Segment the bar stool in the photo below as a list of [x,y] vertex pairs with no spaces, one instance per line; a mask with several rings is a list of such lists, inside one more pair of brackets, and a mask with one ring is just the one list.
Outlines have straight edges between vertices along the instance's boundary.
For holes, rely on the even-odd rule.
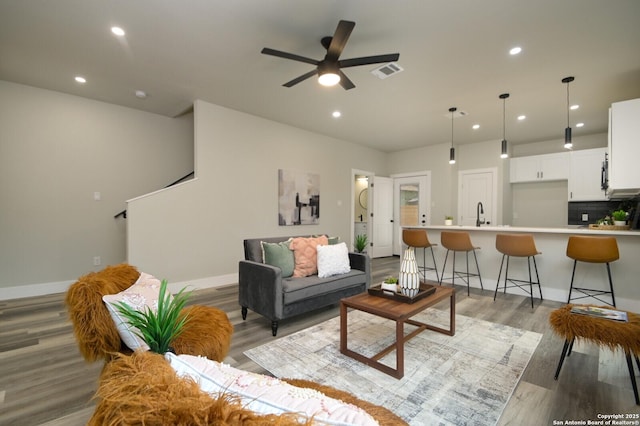
[[[455,285],[455,279],[456,275],[464,281],[467,285],[468,295],[470,294],[469,287],[469,280],[471,276],[478,276],[482,290],[483,286],[478,264],[475,250],[481,247],[474,247],[472,243],[468,232],[453,231],[441,231],[441,243],[447,250],[440,280],[440,285],[444,279],[444,275],[449,251],[453,251],[453,255],[452,278],[452,285]],[[455,258],[458,251],[466,253],[466,281],[461,271],[455,271]],[[477,274],[469,273],[469,252],[473,252],[477,270]]]
[[[532,310],[534,306],[533,297],[533,284],[538,284],[541,302],[543,299],[535,256],[541,254],[536,248],[533,235],[529,234],[496,234],[496,249],[503,254],[498,278],[494,295],[495,302],[500,283],[500,279],[505,261],[506,256],[506,263],[504,283],[504,291],[506,294],[506,289],[518,287],[530,295]],[[529,277],[529,281],[518,279],[508,278],[510,257],[526,257]],[[531,266],[531,259],[533,262],[536,278],[536,282],[532,281]],[[521,284],[529,283],[529,289]],[[508,282],[512,284],[508,286]]]
[[[612,306],[616,306],[612,282],[610,267],[610,263],[619,259],[619,253],[617,240],[613,237],[575,236],[570,236],[567,245],[566,254],[569,258],[574,259],[574,263],[569,293],[567,304],[574,300],[591,297],[603,303],[609,304],[603,300],[599,296],[610,294],[612,301]],[[609,291],[576,287],[573,286],[576,267],[578,261],[590,263],[605,263],[606,265],[609,283]],[[585,295],[571,298],[571,294],[573,289]]]
[[[402,235],[403,241],[407,246],[417,248],[423,248],[423,261],[422,266],[419,265],[423,278],[426,279],[426,270],[434,270],[436,274],[436,281],[440,281],[437,269],[437,267],[433,250],[433,247],[438,245],[430,243],[426,229],[403,229]],[[433,261],[433,267],[426,266],[426,251],[427,247],[431,250],[431,254]]]

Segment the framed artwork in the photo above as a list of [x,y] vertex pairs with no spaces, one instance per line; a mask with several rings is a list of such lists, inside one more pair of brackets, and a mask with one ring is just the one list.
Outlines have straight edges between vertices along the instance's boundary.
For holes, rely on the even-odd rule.
[[315,225],[319,224],[320,212],[320,175],[313,173],[294,171],[278,169],[278,181],[279,185],[278,200],[279,211],[278,214],[278,221],[280,226],[304,225]]

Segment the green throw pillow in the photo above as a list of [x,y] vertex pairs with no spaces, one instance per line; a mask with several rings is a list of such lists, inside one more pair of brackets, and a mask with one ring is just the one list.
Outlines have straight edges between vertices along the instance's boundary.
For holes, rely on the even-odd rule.
[[270,243],[262,241],[263,260],[265,264],[267,264],[281,268],[283,278],[291,277],[293,274],[295,262],[294,261],[294,253],[289,247],[290,241],[286,241],[278,243]]

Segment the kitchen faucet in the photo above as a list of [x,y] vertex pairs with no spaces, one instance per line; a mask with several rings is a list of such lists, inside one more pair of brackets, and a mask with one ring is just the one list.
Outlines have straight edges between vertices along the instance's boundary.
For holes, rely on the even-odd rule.
[[476,226],[479,227],[480,227],[480,225],[485,223],[485,221],[484,219],[480,220],[480,214],[484,214],[483,206],[482,202],[478,202],[477,207],[477,213]]

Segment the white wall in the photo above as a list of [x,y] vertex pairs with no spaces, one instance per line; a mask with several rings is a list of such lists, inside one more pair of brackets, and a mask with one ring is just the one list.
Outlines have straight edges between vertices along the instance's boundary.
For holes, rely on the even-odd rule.
[[[438,144],[415,149],[396,152],[388,154],[389,170],[391,174],[427,170],[431,171],[432,180],[431,195],[432,193],[431,220],[432,225],[443,224],[445,215],[457,216],[458,197],[458,171],[494,167],[498,168],[499,181],[503,181],[505,174],[508,179],[508,163],[500,158],[500,141],[487,141],[485,142],[456,146],[456,164],[449,165],[449,143]],[[498,224],[502,224],[502,210],[504,195],[499,184],[498,205]]]
[[[174,188],[129,201],[129,231],[128,246],[130,263],[161,278],[193,285],[208,276],[209,281],[232,282],[236,279],[239,259],[244,258],[242,240],[246,238],[323,233],[339,236],[345,241],[349,241],[353,208],[351,191],[352,169],[370,170],[385,175],[386,154],[341,140],[334,139],[197,100],[195,107],[196,180]],[[278,225],[278,168],[320,173],[320,225],[284,226]]]
[[[88,272],[126,260],[126,219],[114,219],[114,215],[125,208],[127,199],[161,188],[193,170],[193,114],[175,119],[56,92],[0,81],[0,292],[2,298],[21,297],[26,288],[37,288],[35,292],[46,293],[64,291],[69,282]],[[93,256],[101,256],[102,266],[93,266]],[[94,201],[94,192],[101,192],[101,201]]]

